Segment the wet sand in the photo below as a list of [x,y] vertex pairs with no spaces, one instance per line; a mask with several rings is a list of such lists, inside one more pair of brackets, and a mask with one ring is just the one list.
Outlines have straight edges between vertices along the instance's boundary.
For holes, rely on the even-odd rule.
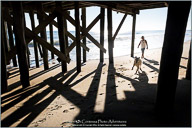
[[[151,49],[145,51],[145,59],[142,59],[142,72],[135,75],[136,67],[131,71],[134,59],[129,56],[114,57],[114,65],[108,64],[108,59],[104,59],[104,63],[99,63],[99,60],[90,60],[83,64],[82,65],[82,72],[78,74],[75,69],[76,63],[72,61],[68,66],[68,73],[61,73],[61,68],[59,64],[53,64],[50,61],[50,68],[48,71],[44,71],[43,65],[39,68],[30,68],[30,79],[31,86],[27,88],[23,89],[19,81],[19,73],[18,68],[9,68],[11,75],[8,81],[10,91],[1,95],[1,126],[10,126],[15,127],[19,126],[32,127],[63,127],[75,125],[81,126],[83,121],[88,126],[93,126],[99,122],[100,126],[104,125],[113,126],[117,125],[134,126],[185,126],[190,125],[190,81],[184,79],[186,71],[187,61],[189,50],[189,42],[184,44],[184,49],[180,64],[178,84],[176,98],[176,103],[175,116],[173,120],[168,122],[160,121],[154,116],[154,108],[158,75],[158,71],[160,63],[161,49]],[[124,121],[118,124],[117,120]],[[141,56],[139,52],[136,56]],[[110,119],[112,123],[108,124]]]

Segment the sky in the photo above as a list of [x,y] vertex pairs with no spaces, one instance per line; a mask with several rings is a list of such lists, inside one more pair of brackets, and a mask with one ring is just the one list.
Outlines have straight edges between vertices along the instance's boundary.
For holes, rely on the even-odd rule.
[[[144,10],[140,10],[140,12],[137,16],[136,14],[136,31],[151,30],[165,30],[166,21],[167,15],[167,7],[162,7],[164,8],[148,9]],[[100,8],[98,7],[87,7],[86,9],[87,17],[86,21],[88,26],[93,20],[100,12]],[[131,31],[132,29],[132,21],[133,19],[131,15],[128,15],[121,28],[119,32],[120,33],[126,33]],[[113,21],[112,20],[113,26],[113,32],[114,34],[120,22],[124,15],[123,13],[118,13],[114,11],[113,11],[112,15]],[[90,31],[93,32],[98,32],[99,34],[100,25],[99,21]],[[30,19],[28,14],[24,14],[26,15],[26,23],[28,28],[31,28],[31,24]],[[190,13],[187,26],[187,30],[191,30],[191,10]],[[68,27],[68,31],[75,31],[75,27],[68,22],[67,21]],[[107,11],[105,8],[105,30],[107,30]],[[38,23],[37,16],[35,14],[35,24],[37,27]],[[70,14],[74,19],[74,12],[72,9],[70,12]],[[54,27],[54,31],[57,31],[57,28]],[[49,31],[49,29],[47,26],[47,31]],[[80,10],[80,16],[81,14],[81,8]],[[55,19],[56,21],[58,20],[56,19]],[[80,21],[81,23],[81,18]]]

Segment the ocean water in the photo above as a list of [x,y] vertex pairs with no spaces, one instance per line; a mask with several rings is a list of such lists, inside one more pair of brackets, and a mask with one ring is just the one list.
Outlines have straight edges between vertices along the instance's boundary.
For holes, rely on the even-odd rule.
[[[164,36],[164,31],[162,30],[157,30],[155,31],[137,31],[135,35],[135,40],[134,53],[138,53],[141,52],[141,49],[137,47],[141,39],[141,36],[144,36],[148,43],[149,49],[162,48],[163,44]],[[118,34],[114,42],[114,57],[128,55],[130,55],[131,51],[131,32],[127,33]],[[99,59],[100,55],[99,49],[97,46],[87,39],[87,47],[91,48],[89,52],[87,52],[87,60],[98,59]],[[29,47],[31,55],[30,54],[31,66],[35,66],[35,60],[34,53],[34,49],[32,44],[30,44]],[[58,32],[56,31],[54,31],[54,36],[55,48],[60,49],[59,46]],[[108,43],[107,34],[105,35],[104,46],[107,51],[105,55],[104,53],[104,58],[108,58]],[[76,48],[74,48],[70,53],[70,57],[71,61],[75,61],[76,59]],[[185,42],[191,40],[191,30],[187,30],[185,36]],[[99,34],[93,32],[89,33],[99,42],[100,42],[100,39]],[[49,35],[49,33],[47,30],[47,39],[48,43],[50,39]],[[51,53],[48,51],[49,60],[51,61]],[[69,37],[69,46],[72,42],[72,41]],[[75,31],[71,31],[71,34],[75,35]],[[40,60],[40,64],[43,64],[43,62],[41,58]],[[56,58],[57,58],[56,54],[55,57]],[[39,57],[40,59],[40,54]]]

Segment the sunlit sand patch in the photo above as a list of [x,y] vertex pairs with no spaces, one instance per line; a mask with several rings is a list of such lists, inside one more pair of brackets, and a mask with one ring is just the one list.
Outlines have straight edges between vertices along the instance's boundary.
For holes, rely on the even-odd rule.
[[76,116],[80,113],[80,109],[74,104],[61,95],[58,95],[42,112],[31,122],[29,126],[32,127],[59,127],[63,126],[68,127],[66,126],[70,126],[74,123],[63,123],[66,122],[73,122]]
[[103,74],[102,72],[101,77],[101,82],[100,82],[97,94],[97,98],[96,99],[94,108],[94,112],[99,113],[103,113],[105,108],[105,104],[106,94],[106,87],[107,79],[104,77],[106,77],[106,73]]
[[[117,91],[116,96],[117,96],[117,100],[120,100],[121,101],[126,99],[126,96],[124,92],[127,91],[131,91],[129,92],[135,91],[135,89],[133,85],[132,85],[130,81],[126,80],[125,80],[122,78],[118,78],[116,81],[116,86],[117,84],[116,89],[116,93]],[[122,83],[124,84],[118,84],[119,82],[118,81],[124,82]]]
[[[68,85],[71,86],[72,85],[71,89],[75,91],[81,95],[85,97],[87,94],[90,87],[90,85],[92,81],[93,80],[89,78],[93,75],[90,76],[86,78],[81,81],[80,80],[77,84],[76,81]],[[81,79],[80,77],[79,79]],[[77,78],[76,80],[78,80]]]
[[10,126],[10,127],[14,127],[20,124],[21,120],[22,121],[32,113],[30,113],[26,114],[23,118],[18,119],[18,121],[17,121]]
[[[34,105],[37,105],[44,101],[45,100],[51,95],[56,92],[56,90],[52,90],[40,100]],[[40,89],[43,90],[39,93],[33,95],[36,96],[34,95],[39,95],[40,97],[41,93],[42,92],[45,90]],[[48,84],[47,87],[44,88],[48,88]]]

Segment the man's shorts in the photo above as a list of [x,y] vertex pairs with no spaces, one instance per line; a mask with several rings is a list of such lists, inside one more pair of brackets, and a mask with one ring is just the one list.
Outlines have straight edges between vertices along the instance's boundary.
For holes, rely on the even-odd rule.
[[141,48],[142,53],[144,53],[145,48]]

